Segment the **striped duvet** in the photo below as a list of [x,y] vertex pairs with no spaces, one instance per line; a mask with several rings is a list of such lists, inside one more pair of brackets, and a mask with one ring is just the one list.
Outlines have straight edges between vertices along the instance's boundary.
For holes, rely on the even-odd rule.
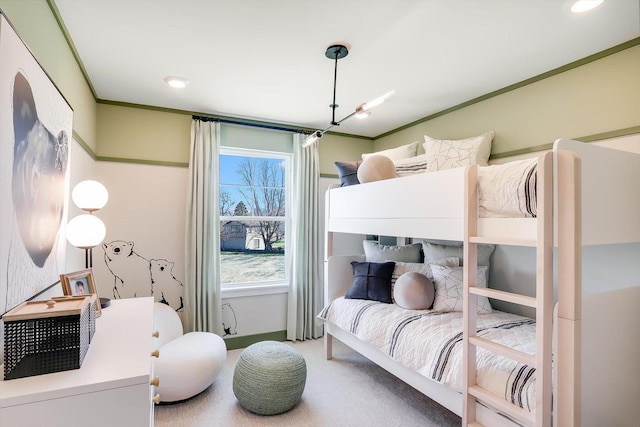
[[[458,391],[462,391],[462,312],[441,313],[428,310],[406,310],[395,305],[365,300],[345,299],[341,297],[328,304],[317,317],[333,324],[367,342],[397,361],[431,379],[449,386]],[[477,348],[478,385],[531,412],[535,412],[535,368],[514,361]],[[494,310],[492,314],[478,315],[478,335],[491,340],[531,354],[535,354],[535,320]]]

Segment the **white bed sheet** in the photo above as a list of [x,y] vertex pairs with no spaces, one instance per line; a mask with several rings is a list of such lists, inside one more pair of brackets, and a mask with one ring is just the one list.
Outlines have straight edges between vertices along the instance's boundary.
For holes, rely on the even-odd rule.
[[[462,312],[439,313],[429,310],[405,310],[394,304],[388,304],[365,300],[347,299],[340,297],[326,306],[317,318],[332,323],[372,345],[390,357],[426,377],[459,391],[462,391]],[[478,385],[531,412],[535,412],[535,368],[483,350],[477,349]],[[498,311],[478,316],[478,335],[529,354],[535,354],[536,349],[535,334],[535,322],[528,318]]]

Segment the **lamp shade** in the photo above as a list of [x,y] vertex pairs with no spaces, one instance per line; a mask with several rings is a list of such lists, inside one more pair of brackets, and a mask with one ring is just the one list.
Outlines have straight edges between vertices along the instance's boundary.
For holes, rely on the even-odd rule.
[[72,199],[76,205],[81,209],[90,212],[98,210],[104,207],[108,200],[108,190],[100,183],[93,180],[86,180],[78,183],[74,188],[72,192]]
[[84,249],[92,248],[99,245],[104,240],[106,233],[106,228],[101,219],[89,214],[83,214],[73,218],[67,223],[66,232],[67,239],[72,246]]

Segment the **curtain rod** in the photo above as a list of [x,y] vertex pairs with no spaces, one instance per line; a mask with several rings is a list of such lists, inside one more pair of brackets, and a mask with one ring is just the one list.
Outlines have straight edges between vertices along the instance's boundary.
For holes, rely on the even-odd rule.
[[305,129],[289,127],[257,122],[244,121],[240,120],[235,120],[223,118],[208,117],[204,116],[194,115],[192,117],[193,120],[198,120],[208,122],[208,121],[252,127],[296,133],[310,134],[314,132],[314,130]]

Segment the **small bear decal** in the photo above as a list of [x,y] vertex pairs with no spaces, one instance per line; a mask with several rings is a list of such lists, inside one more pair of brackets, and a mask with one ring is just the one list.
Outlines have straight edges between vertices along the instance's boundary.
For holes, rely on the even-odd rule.
[[172,270],[175,262],[170,262],[164,259],[151,259],[150,264],[152,287],[152,291],[155,301],[167,304],[177,311],[183,310],[183,284],[174,277]]
[[222,304],[222,321],[224,333],[224,336],[231,335],[236,335],[237,321],[235,313],[233,309],[229,303],[224,303],[226,304]]

